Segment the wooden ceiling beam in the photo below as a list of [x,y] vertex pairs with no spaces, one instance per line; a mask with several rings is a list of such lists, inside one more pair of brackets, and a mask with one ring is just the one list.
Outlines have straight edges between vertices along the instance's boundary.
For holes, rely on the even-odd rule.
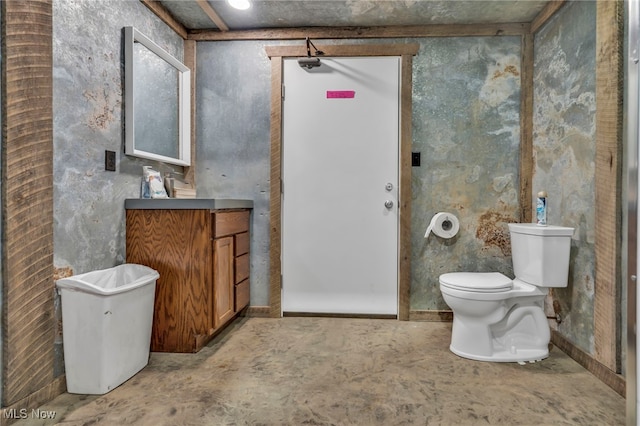
[[187,39],[187,29],[178,21],[172,15],[159,1],[155,0],[139,0],[148,8],[166,24],[171,28],[179,35],[184,39]]
[[211,20],[218,28],[221,32],[225,32],[229,31],[229,28],[222,18],[218,14],[215,10],[209,3],[207,0],[195,0],[203,11]]
[[188,39],[199,41],[255,40],[292,40],[309,38],[316,39],[381,38],[395,38],[465,36],[520,36],[530,32],[530,23],[507,23],[505,24],[437,25],[411,26],[346,27],[315,27],[281,28],[234,31],[193,30],[189,32]]
[[544,9],[537,15],[531,23],[531,33],[534,34],[566,3],[566,0],[554,0],[548,2]]

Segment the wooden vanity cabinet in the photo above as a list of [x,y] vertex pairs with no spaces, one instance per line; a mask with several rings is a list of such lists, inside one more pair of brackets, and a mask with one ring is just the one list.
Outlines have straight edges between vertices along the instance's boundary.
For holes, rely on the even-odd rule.
[[[220,212],[215,214],[214,227],[214,245],[224,245],[226,251],[228,246],[226,240],[231,239],[230,253],[224,257],[230,264],[229,269],[234,271],[234,274],[229,276],[230,280],[223,285],[218,287],[228,289],[231,297],[227,298],[221,295],[220,299],[224,305],[225,309],[229,309],[236,314],[249,304],[249,246],[250,242],[249,235],[249,211],[238,211],[236,212]],[[233,302],[231,306],[226,305],[227,300]]]
[[235,268],[235,283],[234,290],[235,296],[234,300],[235,304],[235,311],[239,312],[249,304],[249,299],[250,295],[249,290],[250,285],[249,276],[250,263],[249,250],[250,243],[249,232],[246,232],[235,234],[235,248],[234,246],[235,256],[234,260]]
[[156,287],[151,344],[151,350],[158,352],[197,352],[219,331],[233,319],[249,302],[249,232],[250,210],[164,209],[126,209],[126,262],[146,265],[157,270],[160,275]]
[[235,313],[234,306],[234,290],[233,237],[224,237],[213,240],[213,245],[214,261],[213,265],[214,271],[213,295],[214,305],[214,326],[216,329],[233,317]]

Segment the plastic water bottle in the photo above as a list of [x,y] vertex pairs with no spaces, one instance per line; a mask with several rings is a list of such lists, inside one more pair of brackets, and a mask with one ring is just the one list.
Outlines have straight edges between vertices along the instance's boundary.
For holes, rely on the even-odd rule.
[[536,217],[537,225],[542,226],[547,226],[547,194],[545,191],[541,191],[537,194],[536,207]]

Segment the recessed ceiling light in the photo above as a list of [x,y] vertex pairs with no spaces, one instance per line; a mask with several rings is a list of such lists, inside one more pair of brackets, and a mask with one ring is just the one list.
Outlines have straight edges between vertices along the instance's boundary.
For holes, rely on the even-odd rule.
[[232,7],[236,9],[242,10],[246,10],[251,7],[251,3],[247,0],[227,0],[228,4]]

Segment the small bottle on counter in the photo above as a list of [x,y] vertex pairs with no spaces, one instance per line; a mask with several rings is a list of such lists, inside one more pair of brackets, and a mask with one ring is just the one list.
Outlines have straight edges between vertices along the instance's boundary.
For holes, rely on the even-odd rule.
[[152,167],[148,166],[144,166],[142,167],[143,171],[143,175],[141,179],[141,191],[140,198],[146,199],[151,198],[150,193],[149,182],[147,173],[145,172]]
[[170,172],[166,172],[165,174],[164,181],[164,186],[167,193],[168,197],[172,198],[174,193],[173,188],[174,190],[174,178],[172,177]]
[[542,226],[547,226],[547,194],[544,190],[537,193],[536,208],[536,219],[537,225]]

